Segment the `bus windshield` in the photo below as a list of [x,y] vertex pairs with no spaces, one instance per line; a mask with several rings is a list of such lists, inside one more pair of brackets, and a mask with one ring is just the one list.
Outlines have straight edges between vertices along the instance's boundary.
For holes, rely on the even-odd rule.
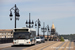
[[28,32],[14,32],[14,34],[13,38],[16,39],[29,39],[30,37],[30,33]]

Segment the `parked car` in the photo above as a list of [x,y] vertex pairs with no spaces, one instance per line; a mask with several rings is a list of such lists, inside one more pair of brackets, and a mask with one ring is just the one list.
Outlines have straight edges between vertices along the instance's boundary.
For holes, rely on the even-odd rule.
[[40,36],[41,40],[41,42],[45,43],[43,42],[45,42],[45,38],[42,36]]
[[38,37],[36,37],[36,43],[41,43],[41,39],[38,35]]
[[39,43],[43,42],[44,43],[45,42],[45,38],[43,36],[39,36],[37,37],[36,38],[36,42]]

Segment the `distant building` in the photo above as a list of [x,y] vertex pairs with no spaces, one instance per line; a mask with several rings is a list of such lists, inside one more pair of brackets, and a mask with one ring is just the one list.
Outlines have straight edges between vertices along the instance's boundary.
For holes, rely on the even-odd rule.
[[55,28],[54,24],[52,24],[51,31],[51,35],[54,35],[56,31]]
[[[54,24],[52,24],[51,31],[49,35],[47,35],[49,36],[45,35],[45,39],[51,41],[59,41],[59,37],[57,36],[59,36],[57,32],[56,31]],[[44,35],[39,35],[42,36]]]
[[0,29],[0,38],[13,38],[13,30],[11,29]]
[[59,37],[58,39],[58,33],[57,33],[54,25],[53,23],[51,29],[50,40],[53,41],[58,41]]

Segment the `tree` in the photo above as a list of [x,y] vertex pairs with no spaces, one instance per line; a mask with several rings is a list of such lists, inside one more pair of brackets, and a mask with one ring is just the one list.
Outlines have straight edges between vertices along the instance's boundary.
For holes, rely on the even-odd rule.
[[60,40],[63,41],[64,41],[64,38],[61,36]]

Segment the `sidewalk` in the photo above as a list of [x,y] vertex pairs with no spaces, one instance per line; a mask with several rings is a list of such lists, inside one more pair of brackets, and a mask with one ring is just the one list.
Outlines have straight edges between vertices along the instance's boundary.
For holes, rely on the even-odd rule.
[[14,44],[12,43],[3,43],[5,44],[0,44],[0,49],[10,47]]

